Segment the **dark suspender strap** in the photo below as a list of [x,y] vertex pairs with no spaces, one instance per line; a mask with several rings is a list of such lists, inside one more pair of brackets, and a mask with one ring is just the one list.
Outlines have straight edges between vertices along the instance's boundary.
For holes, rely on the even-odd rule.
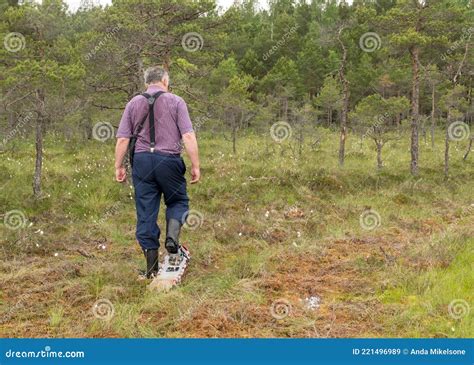
[[154,108],[154,104],[156,100],[157,100],[159,96],[165,92],[163,91],[158,91],[157,93],[153,94],[154,95],[148,98],[149,110],[149,122],[150,144],[150,152],[154,153],[155,147],[155,125]]
[[[148,115],[149,114],[145,115],[141,122],[137,125],[137,127],[136,131],[133,135],[134,137],[138,136],[141,131],[148,116]],[[151,97],[148,93],[142,93],[141,95],[148,99]]]

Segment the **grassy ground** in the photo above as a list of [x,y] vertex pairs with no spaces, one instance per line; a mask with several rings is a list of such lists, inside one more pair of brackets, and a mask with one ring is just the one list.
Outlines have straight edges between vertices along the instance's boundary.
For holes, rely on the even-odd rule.
[[203,182],[189,188],[192,207],[200,224],[197,228],[184,230],[182,237],[193,253],[193,260],[183,284],[170,292],[157,294],[147,291],[145,283],[136,281],[136,269],[144,266],[142,255],[134,239],[135,214],[132,188],[113,182],[113,140],[72,143],[46,141],[42,199],[35,201],[31,197],[34,146],[26,142],[11,142],[0,158],[0,214],[12,220],[11,210],[19,210],[25,217],[24,225],[15,231],[1,225],[0,302],[1,336],[30,337],[287,337],[471,337],[474,332],[474,229],[473,156],[462,162],[465,142],[452,143],[452,178],[445,182],[442,177],[443,145],[441,133],[433,150],[429,144],[421,143],[420,177],[414,179],[408,174],[409,148],[407,141],[396,141],[384,147],[385,169],[375,171],[375,153],[371,142],[350,138],[346,166],[341,170],[337,165],[337,134],[319,129],[320,144],[311,147],[308,140],[300,156],[286,141],[279,145],[268,137],[246,136],[237,143],[238,154],[234,156],[229,142],[214,135],[200,135]]

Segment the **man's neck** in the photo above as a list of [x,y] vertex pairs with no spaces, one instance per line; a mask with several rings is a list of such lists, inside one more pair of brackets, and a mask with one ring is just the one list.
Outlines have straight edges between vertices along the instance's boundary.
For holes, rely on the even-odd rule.
[[162,89],[166,91],[167,91],[167,87],[162,83],[161,82],[157,83],[153,83],[148,85],[148,87],[154,87]]

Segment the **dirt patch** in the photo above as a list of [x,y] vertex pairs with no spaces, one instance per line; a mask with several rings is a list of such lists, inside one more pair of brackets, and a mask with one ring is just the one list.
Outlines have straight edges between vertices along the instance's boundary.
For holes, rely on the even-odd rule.
[[[372,298],[372,294],[380,284],[364,265],[388,265],[387,260],[380,247],[394,255],[389,243],[378,240],[349,238],[326,243],[322,253],[311,254],[307,251],[281,252],[270,259],[271,271],[240,285],[250,292],[261,290],[267,299],[265,303],[255,304],[237,300],[206,300],[195,305],[191,312],[179,319],[174,328],[174,334],[192,337],[353,337],[383,335],[383,329],[378,318],[383,314],[383,305]],[[320,298],[321,302],[308,308],[308,298]],[[360,269],[359,260],[364,264]]]

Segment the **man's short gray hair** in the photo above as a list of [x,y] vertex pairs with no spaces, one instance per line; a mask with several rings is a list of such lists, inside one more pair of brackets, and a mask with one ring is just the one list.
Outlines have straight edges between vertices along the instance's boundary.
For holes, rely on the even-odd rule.
[[168,72],[163,68],[159,66],[154,66],[146,69],[144,73],[144,80],[146,84],[149,84],[159,82],[163,80],[164,79],[169,78]]

